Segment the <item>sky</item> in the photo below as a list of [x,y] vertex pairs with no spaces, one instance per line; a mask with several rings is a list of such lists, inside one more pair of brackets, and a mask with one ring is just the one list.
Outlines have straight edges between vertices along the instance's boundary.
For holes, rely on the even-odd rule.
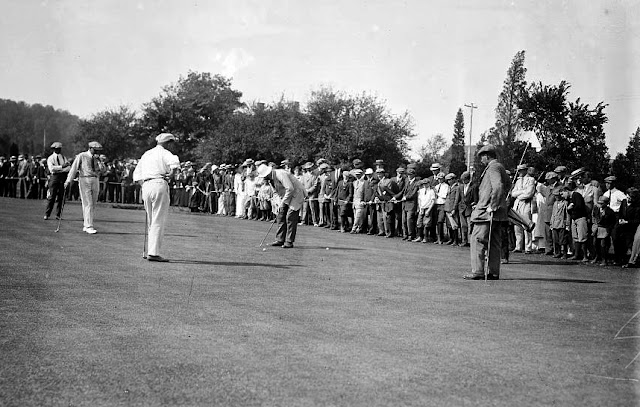
[[[457,109],[463,109],[467,139],[476,144],[479,134],[495,124],[495,109],[506,73],[516,52],[525,50],[526,81],[554,85],[565,79],[571,84],[569,100],[578,99],[593,106],[602,101],[608,104],[605,131],[611,155],[624,151],[632,134],[640,124],[640,1],[593,0],[555,1],[448,0],[444,1],[410,0],[259,0],[202,1],[182,0],[60,0],[54,1],[0,0],[3,12],[0,17],[0,98],[49,105],[86,118],[100,111],[124,105],[136,110],[190,71],[217,73],[232,78],[232,87],[243,93],[243,102],[272,102],[282,98],[307,103],[312,92],[324,86],[351,94],[369,93],[384,101],[392,113],[399,115],[408,111],[414,119],[416,138],[410,142],[414,154],[434,134],[441,133],[450,141]],[[464,104],[475,104],[472,129],[470,111]]]

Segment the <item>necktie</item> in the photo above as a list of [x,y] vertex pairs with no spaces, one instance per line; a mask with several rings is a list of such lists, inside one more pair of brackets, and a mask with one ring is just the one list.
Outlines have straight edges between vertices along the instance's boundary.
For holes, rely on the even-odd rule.
[[58,153],[56,156],[56,160],[58,165],[61,165],[60,160],[60,156]]

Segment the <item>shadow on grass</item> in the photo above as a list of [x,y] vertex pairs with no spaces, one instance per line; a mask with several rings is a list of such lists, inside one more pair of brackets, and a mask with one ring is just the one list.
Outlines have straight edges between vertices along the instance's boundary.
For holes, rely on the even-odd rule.
[[[135,235],[144,236],[144,232],[102,232],[101,230],[100,234],[107,235]],[[167,234],[164,236],[171,237],[185,237],[196,238],[200,236],[194,235],[185,235],[171,234]]]
[[144,221],[140,221],[122,220],[100,220],[99,223],[127,223],[125,224],[137,223],[141,224],[145,223]]
[[170,259],[169,263],[184,264],[204,265],[223,266],[255,267],[275,268],[280,269],[288,269],[292,267],[291,265],[272,264],[262,263],[238,262],[211,261],[188,260],[174,259]]
[[303,249],[308,250],[325,250],[328,248],[327,247],[331,250],[348,251],[361,251],[365,249],[359,248],[345,247],[324,246],[300,246],[296,245],[295,248]]
[[502,278],[501,276],[500,280],[509,281],[539,281],[558,282],[569,283],[592,284],[604,284],[607,283],[603,281],[580,279],[553,278],[532,277],[518,278]]
[[519,265],[545,265],[554,266],[552,265],[561,266],[579,266],[577,265],[585,266],[578,261],[549,261],[515,261],[510,259],[508,264]]

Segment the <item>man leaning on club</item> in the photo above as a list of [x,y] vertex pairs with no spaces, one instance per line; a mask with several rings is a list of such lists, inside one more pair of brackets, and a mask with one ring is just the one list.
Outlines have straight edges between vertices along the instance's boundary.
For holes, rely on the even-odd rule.
[[[470,274],[464,275],[464,279],[473,280],[480,280],[485,278],[495,280],[499,279],[502,238],[501,229],[508,220],[508,208],[506,198],[511,182],[503,165],[497,161],[497,154],[495,146],[488,144],[481,148],[478,152],[482,164],[486,165],[479,182],[478,201],[472,212],[470,220],[473,225],[470,244],[471,266],[472,270]],[[485,264],[488,264],[488,270],[485,269]],[[488,256],[488,262],[484,262]]]
[[170,194],[168,180],[180,166],[179,158],[168,150],[176,140],[175,136],[169,133],[161,133],[156,138],[157,146],[145,152],[140,159],[133,173],[133,181],[142,184],[141,194],[146,213],[148,225],[148,248],[145,252],[149,261],[162,262],[167,262],[168,260],[159,255],[162,244],[170,200]]

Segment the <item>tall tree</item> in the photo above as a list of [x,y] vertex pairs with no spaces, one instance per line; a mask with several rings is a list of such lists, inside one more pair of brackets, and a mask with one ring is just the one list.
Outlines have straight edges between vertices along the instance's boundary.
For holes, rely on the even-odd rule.
[[449,172],[459,175],[466,170],[465,151],[464,117],[461,108],[459,108],[456,115],[452,140],[452,144],[450,150],[451,157],[449,165]]
[[640,187],[640,127],[638,127],[630,139],[626,149],[626,154],[619,153],[616,157],[612,164],[612,172],[618,179],[619,188],[623,190],[632,186]]
[[442,133],[438,133],[431,136],[423,146],[421,146],[418,153],[419,153],[421,160],[424,164],[429,166],[433,163],[438,162],[442,159],[443,154],[447,147],[447,143]]
[[110,159],[136,158],[141,155],[142,149],[133,135],[136,131],[137,122],[136,117],[136,113],[127,106],[120,106],[117,108],[107,109],[94,114],[90,118],[80,121],[80,131],[74,141],[74,148],[75,152],[84,151],[87,147],[88,142],[93,141],[99,141],[104,147],[103,153]]
[[526,70],[524,66],[525,56],[525,51],[523,50],[516,53],[507,72],[507,76],[503,84],[503,88],[498,99],[498,104],[495,110],[496,118],[494,140],[489,140],[494,144],[502,151],[503,161],[508,168],[517,164],[518,157],[514,153],[514,144],[521,128],[520,111],[518,103],[526,93],[527,84],[525,80]]

